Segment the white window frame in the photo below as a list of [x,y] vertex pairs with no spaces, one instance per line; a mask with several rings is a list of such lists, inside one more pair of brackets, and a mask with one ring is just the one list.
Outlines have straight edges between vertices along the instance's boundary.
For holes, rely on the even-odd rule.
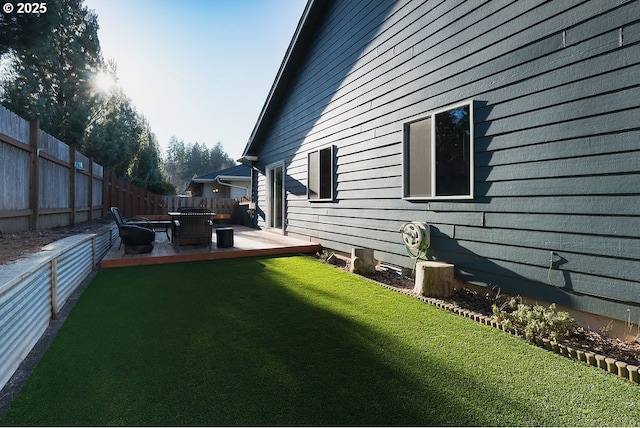
[[[402,143],[403,173],[403,182],[402,187],[403,199],[408,201],[433,200],[468,200],[474,198],[474,141],[475,137],[474,128],[474,104],[473,100],[466,100],[466,101],[451,105],[414,118],[403,123],[403,139]],[[437,115],[464,106],[469,106],[469,128],[470,132],[469,147],[469,193],[462,195],[436,195],[436,131],[435,120]],[[430,164],[424,167],[429,168],[430,178],[431,196],[413,196],[409,194],[407,171],[410,162],[408,150],[409,136],[409,125],[427,119],[429,117],[431,121],[430,150]]]
[[[335,200],[335,191],[334,189],[335,185],[334,181],[335,169],[335,149],[334,145],[330,145],[312,151],[307,154],[307,198],[309,202],[330,202]],[[318,188],[318,198],[311,197],[311,176],[312,170],[311,166],[312,160],[311,158],[313,154],[317,154],[315,169],[318,175],[315,181],[318,185],[320,187],[322,173],[321,166],[321,151],[330,150],[330,162],[331,160],[329,175],[330,173],[330,193],[329,197],[323,198],[320,197],[320,188]]]

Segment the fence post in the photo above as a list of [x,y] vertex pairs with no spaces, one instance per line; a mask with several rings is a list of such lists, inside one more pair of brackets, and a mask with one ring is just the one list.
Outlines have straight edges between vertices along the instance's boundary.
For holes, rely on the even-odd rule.
[[31,212],[30,221],[30,229],[38,229],[39,215],[39,142],[39,122],[36,118],[29,122],[29,144],[31,148],[31,163],[29,177],[29,206]]
[[109,205],[110,197],[108,192],[110,191],[110,184],[111,176],[109,175],[105,176],[105,174],[103,171],[102,184],[102,219],[108,216]]
[[76,169],[75,165],[76,159],[76,152],[75,147],[70,147],[70,172],[69,181],[70,179],[69,188],[69,203],[71,211],[70,224],[75,226],[76,222],[76,200],[75,196],[76,190]]
[[88,194],[88,205],[89,209],[88,220],[93,220],[93,178],[94,180],[93,173],[93,157],[89,157],[89,169],[88,190],[87,188]]
[[123,183],[125,191],[125,201],[124,206],[126,207],[127,211],[127,217],[133,217],[138,214],[136,213],[132,213],[134,204],[133,191],[131,187],[131,184],[127,182],[128,183]]

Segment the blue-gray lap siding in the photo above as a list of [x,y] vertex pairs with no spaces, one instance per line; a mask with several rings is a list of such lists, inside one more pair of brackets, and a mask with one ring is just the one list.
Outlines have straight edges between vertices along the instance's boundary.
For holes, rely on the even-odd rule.
[[[289,66],[285,95],[266,107],[271,114],[249,149],[259,156],[259,169],[278,161],[285,161],[286,232],[311,237],[329,248],[345,252],[356,246],[374,248],[379,260],[408,267],[414,263],[406,254],[398,229],[406,221],[425,221],[431,225],[432,239],[428,257],[454,263],[458,278],[620,319],[640,322],[640,1],[579,1],[407,2],[346,0],[334,2],[304,46],[305,56]],[[413,202],[402,199],[402,150],[403,122],[468,99],[474,99],[475,117],[475,190],[473,200]],[[336,147],[335,200],[331,202],[307,201],[307,153],[330,145]],[[266,203],[265,176],[259,173],[255,188],[260,214]]]

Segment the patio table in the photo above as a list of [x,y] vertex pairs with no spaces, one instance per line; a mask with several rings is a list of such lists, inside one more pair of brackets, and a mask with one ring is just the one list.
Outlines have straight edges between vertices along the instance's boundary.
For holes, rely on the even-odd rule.
[[[220,214],[213,212],[211,212],[210,219],[216,224],[220,224],[220,223],[230,219],[232,215],[228,214]],[[171,218],[171,220],[175,220],[180,218],[179,217],[181,213],[178,211],[171,211],[167,213]]]
[[[183,212],[175,211],[171,211],[167,213],[173,219],[179,219],[179,218],[182,213]],[[212,212],[211,212],[210,216],[212,219],[215,215],[216,217],[216,213]]]

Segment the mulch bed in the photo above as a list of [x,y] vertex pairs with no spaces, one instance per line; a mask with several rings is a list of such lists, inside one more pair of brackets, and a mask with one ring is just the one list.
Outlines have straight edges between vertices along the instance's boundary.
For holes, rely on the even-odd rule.
[[51,243],[73,235],[94,232],[113,221],[100,218],[86,222],[80,223],[70,226],[58,227],[50,229],[30,230],[19,232],[0,233],[0,265],[16,261],[38,252],[45,246]]
[[[574,349],[606,356],[631,365],[640,366],[640,338],[632,342],[626,342],[579,326],[572,335],[560,342]],[[493,304],[500,306],[504,304],[513,296],[487,289],[462,288],[455,291],[454,296],[443,301],[486,316],[493,316]],[[370,279],[383,284],[388,287],[407,294],[412,294],[414,286],[414,279],[389,269],[377,269],[375,274],[364,276]],[[349,271],[350,260],[339,257],[334,263],[336,267]],[[325,260],[327,255],[317,255],[320,259]]]

